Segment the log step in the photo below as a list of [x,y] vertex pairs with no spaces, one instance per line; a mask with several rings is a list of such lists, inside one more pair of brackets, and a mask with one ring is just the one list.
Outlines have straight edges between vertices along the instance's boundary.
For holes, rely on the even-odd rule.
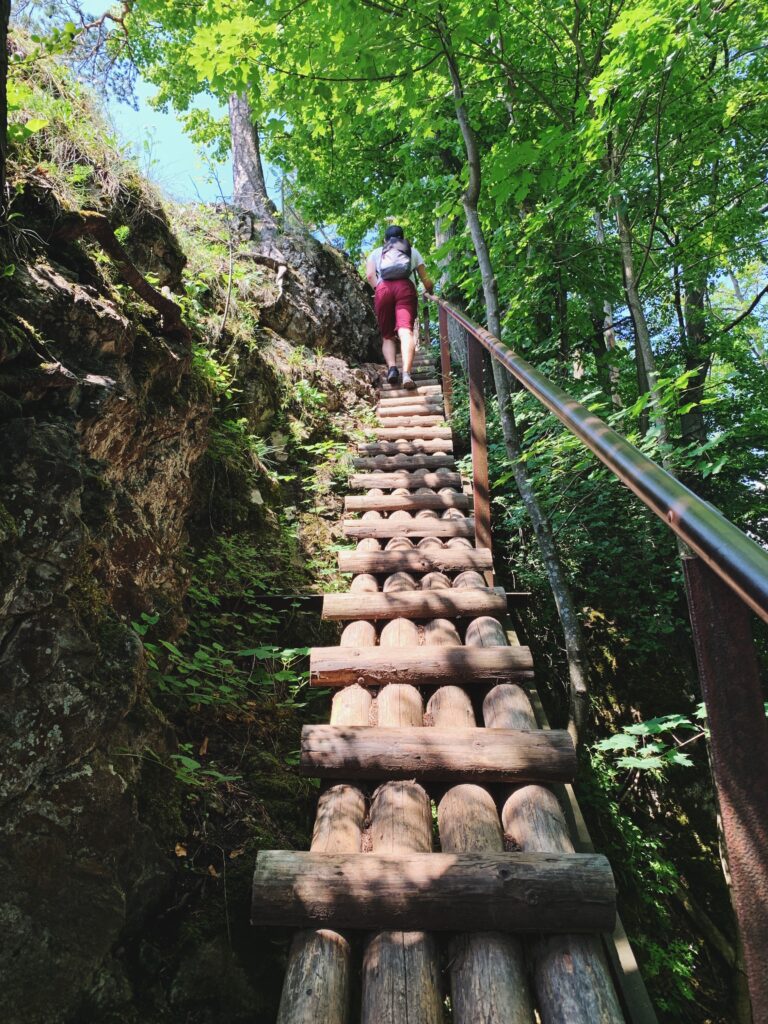
[[406,455],[365,457],[352,458],[353,467],[357,469],[401,470],[452,468],[454,464],[453,454],[435,454],[410,456]]
[[452,439],[452,431],[449,426],[402,427],[396,426],[394,427],[377,427],[373,429],[374,436],[381,440],[392,440],[435,439],[439,438]]
[[615,919],[615,886],[608,860],[601,855],[540,853],[470,854],[400,852],[392,854],[326,854],[291,851],[262,851],[257,855],[252,894],[251,922],[255,925],[375,930],[486,931],[570,933],[611,932]]
[[444,414],[416,413],[412,415],[403,416],[397,415],[382,420],[382,425],[392,429],[400,427],[406,428],[417,427],[421,426],[426,427],[440,426],[445,424],[445,419]]
[[361,474],[353,474],[350,478],[349,484],[354,489],[366,489],[375,488],[390,489],[403,488],[414,489],[422,487],[447,487],[460,488],[462,484],[460,474],[451,471],[446,468],[440,468],[436,471],[431,472],[424,469],[411,472],[405,470],[383,471]]
[[415,494],[407,496],[386,495],[376,496],[347,496],[344,500],[345,511],[363,511],[374,510],[390,512],[399,510],[416,511],[428,509],[433,510],[441,510],[452,508],[468,511],[471,503],[468,495],[457,492],[442,494],[437,493],[429,494]]
[[357,683],[366,686],[379,686],[391,683],[407,683],[415,686],[445,684],[465,685],[504,681],[518,682],[533,679],[533,662],[529,646],[514,646],[495,647],[435,646],[391,647],[318,647],[310,651],[310,685],[320,687],[345,686]]
[[414,573],[426,573],[434,571],[455,571],[476,570],[481,572],[492,571],[493,567],[491,552],[487,549],[447,548],[431,548],[427,550],[415,549],[371,552],[361,551],[338,551],[338,564],[341,572],[355,573],[390,574],[402,571]]
[[453,441],[449,439],[437,439],[435,440],[388,441],[362,443],[358,445],[358,454],[372,457],[383,455],[392,456],[399,455],[413,455],[439,453],[453,453]]
[[383,779],[478,783],[548,783],[573,781],[577,768],[576,751],[570,736],[566,730],[543,730],[525,731],[512,729],[393,727],[307,725],[302,728],[300,767],[304,774],[325,778]]
[[380,403],[376,408],[376,414],[381,420],[385,419],[400,418],[410,416],[438,416],[444,419],[442,407],[437,403],[419,402],[415,402],[407,404],[394,406],[395,407]]
[[378,389],[381,398],[387,398],[391,397],[402,398],[423,395],[442,395],[442,390],[441,386],[437,380],[429,381],[418,381],[416,390],[404,389],[401,386],[393,387],[389,385],[381,385]]
[[469,588],[462,589],[424,590],[412,591],[326,594],[323,598],[322,618],[333,620],[389,620],[397,618],[416,619],[471,617],[504,615],[507,607],[507,596],[502,588]]
[[392,409],[406,407],[410,405],[416,405],[434,407],[440,409],[443,407],[443,396],[439,392],[432,394],[431,393],[419,395],[418,392],[410,391],[403,397],[398,397],[380,396],[378,408],[387,409]]
[[461,537],[474,538],[475,528],[474,518],[452,519],[448,520],[418,517],[410,520],[394,521],[381,519],[368,521],[344,520],[342,524],[342,531],[345,536],[359,538],[369,537],[389,539],[396,536],[420,537]]

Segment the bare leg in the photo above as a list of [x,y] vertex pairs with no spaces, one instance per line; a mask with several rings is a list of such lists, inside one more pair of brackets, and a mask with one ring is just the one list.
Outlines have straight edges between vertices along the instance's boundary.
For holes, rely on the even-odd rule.
[[398,328],[398,334],[401,346],[403,365],[403,372],[410,373],[412,368],[415,350],[415,344],[412,330],[405,328]]
[[393,337],[382,339],[382,351],[384,359],[388,368],[396,365],[397,340]]

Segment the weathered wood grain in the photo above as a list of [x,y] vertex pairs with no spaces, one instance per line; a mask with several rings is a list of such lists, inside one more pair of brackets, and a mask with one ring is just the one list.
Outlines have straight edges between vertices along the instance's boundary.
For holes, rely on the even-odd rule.
[[374,457],[379,455],[394,456],[399,454],[404,455],[411,455],[441,453],[450,454],[453,450],[453,441],[449,439],[436,439],[434,440],[387,441],[362,443],[358,445],[358,454],[362,456]]
[[387,539],[400,534],[419,537],[429,536],[438,537],[474,537],[475,521],[473,517],[466,517],[461,519],[449,520],[416,519],[406,520],[402,519],[369,521],[343,520],[342,531],[345,536],[354,537],[372,536],[378,539]]
[[468,624],[465,636],[465,645],[475,647],[494,647],[507,645],[508,643],[505,631],[499,622],[489,615],[481,615]]
[[350,479],[350,486],[354,489],[365,489],[371,487],[379,487],[385,490],[412,489],[422,486],[453,486],[457,488],[461,486],[461,478],[459,474],[444,467],[433,472],[424,470],[413,472],[399,470],[391,471],[376,471],[368,473],[354,474]]
[[411,397],[415,395],[432,394],[442,394],[442,389],[439,383],[436,379],[425,379],[417,382],[417,388],[414,390],[408,390],[404,389],[400,386],[393,386],[384,384],[379,387],[379,395],[382,397],[388,396],[399,397]]
[[373,495],[358,496],[354,495],[346,496],[344,500],[344,507],[346,511],[360,511],[375,510],[388,512],[403,509],[409,511],[416,511],[425,509],[442,510],[453,508],[461,510],[466,510],[470,508],[471,502],[469,496],[458,491],[452,490],[448,493],[418,493],[406,496],[392,495]]
[[615,887],[610,867],[605,857],[593,854],[570,855],[537,853],[479,854],[413,853],[404,851],[391,854],[320,854],[291,851],[263,851],[258,854],[253,883],[252,922],[259,925],[305,926],[318,922],[338,928],[444,931],[572,932],[588,933],[612,930],[615,918]]
[[[599,939],[575,934],[563,934],[532,942],[529,949],[536,998],[545,1024],[620,1024],[624,1020]],[[513,791],[503,806],[502,819],[505,832],[523,852],[574,854],[574,848],[559,801],[552,791],[540,785],[527,785]],[[536,720],[529,699],[521,687],[505,684],[494,687],[484,699],[483,717],[487,728],[536,729]]]
[[416,469],[451,469],[454,465],[454,455],[435,453],[434,454],[398,455],[391,456],[381,455],[370,457],[357,457],[352,459],[353,468],[360,470],[379,471],[392,471],[403,470],[407,472]]
[[307,725],[302,728],[300,767],[305,774],[328,778],[401,779],[416,778],[421,780],[503,782],[542,781],[572,781],[576,771],[576,755],[572,740],[566,730],[524,731],[475,728],[471,729],[427,730],[423,735],[418,728],[342,727],[327,725]]
[[385,685],[388,681],[409,683],[415,686],[457,682],[463,685],[485,684],[502,680],[525,680],[533,677],[533,666],[530,648],[522,646],[489,648],[445,647],[433,646],[425,634],[425,642],[430,646],[412,646],[384,651],[380,648],[369,649],[368,645],[314,648],[310,652],[310,682],[312,686],[327,687],[347,686],[359,682],[367,686]]
[[493,568],[491,553],[486,549],[457,550],[440,547],[433,550],[418,549],[405,551],[364,553],[344,551],[338,552],[338,564],[341,571],[347,573],[387,573],[396,571],[423,572],[441,571],[445,572],[471,569],[480,571]]
[[398,426],[394,427],[373,427],[373,433],[378,439],[389,440],[432,439],[441,438],[452,439],[452,428],[445,426],[431,426],[403,427]]
[[439,591],[421,591],[383,594],[325,594],[321,613],[324,619],[340,620],[353,619],[384,620],[401,617],[413,619],[425,619],[435,617],[471,617],[489,612],[502,614],[506,608],[506,594],[501,588]]
[[[452,1013],[455,1024],[532,1024],[535,1015],[527,979],[523,950],[519,937],[490,931],[458,935],[451,943],[449,956],[450,964]],[[503,835],[496,806],[490,794],[479,786],[466,784],[453,787],[443,796],[438,808],[438,822],[442,851],[449,853],[501,853],[503,849]],[[451,709],[449,718],[437,711],[436,724],[449,728],[456,711]]]
[[411,427],[428,427],[441,426],[446,422],[443,414],[435,414],[427,412],[421,413],[415,411],[407,415],[380,418],[383,426],[388,428]]

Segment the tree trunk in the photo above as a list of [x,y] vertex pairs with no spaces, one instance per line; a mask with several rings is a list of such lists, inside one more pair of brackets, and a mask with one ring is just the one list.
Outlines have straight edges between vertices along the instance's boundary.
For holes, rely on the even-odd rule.
[[229,95],[229,113],[233,166],[233,205],[251,215],[263,233],[277,233],[277,224],[274,217],[276,208],[268,196],[261,159],[258,131],[254,123],[247,93]]
[[639,293],[633,255],[631,226],[625,201],[618,188],[619,166],[615,150],[609,142],[610,177],[614,186],[613,201],[620,244],[625,293],[634,328],[637,350],[638,380],[647,382],[647,390],[651,398],[653,420],[658,432],[660,446],[668,443],[669,433],[657,384],[658,376],[650,338],[650,333]]
[[[448,339],[452,360],[462,366],[464,373],[468,373],[468,363],[466,339],[463,329],[449,317],[448,322]],[[434,232],[436,246],[440,247],[458,234],[457,220],[454,216],[449,218],[439,218],[435,219]],[[458,297],[452,294],[449,271],[450,257],[438,261],[441,273],[438,283],[443,296],[453,301]]]
[[8,117],[7,100],[8,48],[8,26],[10,15],[10,0],[0,0],[0,223],[5,222],[6,208],[6,168],[7,146],[7,121]]
[[[602,363],[603,372],[607,366],[608,373],[610,398],[615,409],[620,409],[623,405],[619,391],[619,367],[610,359],[616,348],[616,343],[611,302],[605,299],[602,305],[603,312],[602,329],[601,333],[604,349],[608,355],[597,359],[598,363]],[[594,215],[597,242],[601,246],[605,244],[605,235],[603,222],[600,212],[596,211]],[[598,375],[602,372],[598,364]]]
[[708,350],[705,315],[706,281],[687,285],[685,296],[685,324],[684,349],[686,370],[694,372],[681,395],[681,400],[684,406],[694,403],[694,408],[681,414],[682,439],[684,443],[698,442],[703,444],[708,437],[701,402],[704,396],[704,389],[710,366],[711,354]]
[[[583,735],[588,711],[587,658],[580,624],[572,592],[548,521],[539,504],[522,462],[519,438],[510,398],[511,394],[510,375],[496,360],[492,360],[494,379],[507,452],[512,465],[516,484],[534,530],[563,629],[568,663],[570,691],[569,730],[576,744]],[[481,274],[488,331],[497,337],[501,337],[501,325],[496,277],[478,211],[481,182],[481,163],[476,138],[468,117],[460,74],[454,57],[447,25],[441,25],[441,40],[452,83],[456,114],[466,151],[469,174],[468,184],[462,202]]]

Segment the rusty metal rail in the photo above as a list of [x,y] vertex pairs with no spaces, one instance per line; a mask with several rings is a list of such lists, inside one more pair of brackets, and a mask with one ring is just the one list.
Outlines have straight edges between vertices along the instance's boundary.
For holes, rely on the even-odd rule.
[[[477,546],[490,547],[489,485],[485,447],[485,412],[482,400],[482,346],[599,458],[693,552],[682,559],[702,693],[708,712],[712,771],[720,809],[730,874],[733,904],[743,943],[755,1024],[768,1020],[768,973],[764,960],[768,946],[768,730],[757,658],[752,636],[749,609],[768,623],[768,553],[720,513],[503,343],[448,302],[432,296],[439,307],[439,333],[446,416],[451,414],[449,316],[467,332]],[[428,333],[428,313],[425,308],[425,324]]]

